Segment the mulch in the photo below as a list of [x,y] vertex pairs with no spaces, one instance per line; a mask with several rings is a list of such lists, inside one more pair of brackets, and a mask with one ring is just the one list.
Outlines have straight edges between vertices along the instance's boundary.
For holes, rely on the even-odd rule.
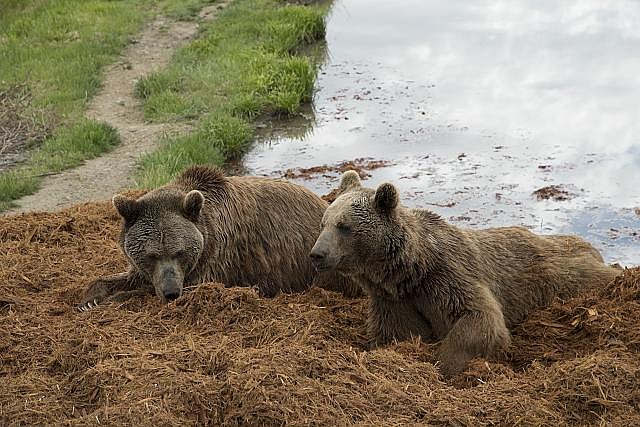
[[341,174],[347,171],[356,171],[362,180],[366,179],[372,175],[368,171],[390,166],[391,162],[384,160],[377,160],[370,158],[357,158],[353,160],[344,161],[331,165],[326,164],[307,168],[302,168],[289,169],[282,174],[282,178],[293,179],[303,179],[307,180],[315,178],[319,175],[328,178],[335,178],[332,174]]
[[108,203],[89,203],[55,213],[39,213],[0,217],[0,425],[161,425],[250,424],[254,425],[309,424],[334,425],[354,424],[531,425],[640,425],[640,268],[628,269],[605,288],[536,312],[514,331],[511,349],[491,360],[475,359],[467,371],[450,380],[443,381],[433,363],[435,345],[413,340],[371,351],[366,348],[366,299],[350,299],[316,288],[304,294],[262,299],[251,289],[227,288],[211,282],[189,289],[179,300],[163,306],[153,297],[106,305],[85,313],[74,311],[84,285],[94,277],[123,271],[126,264],[117,247],[118,217]]
[[546,200],[563,201],[571,199],[574,195],[567,190],[563,187],[559,185],[549,185],[535,190],[532,194],[536,196],[537,200]]

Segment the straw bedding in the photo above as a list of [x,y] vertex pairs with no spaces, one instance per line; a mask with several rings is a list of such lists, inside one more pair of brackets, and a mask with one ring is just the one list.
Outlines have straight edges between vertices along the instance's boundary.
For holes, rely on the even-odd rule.
[[90,203],[55,213],[37,213],[0,219],[0,425],[67,424],[156,425],[249,424],[433,424],[456,425],[640,425],[640,268],[629,269],[604,289],[535,312],[514,331],[511,349],[492,360],[475,360],[466,372],[449,381],[442,381],[433,363],[434,345],[414,340],[371,351],[366,349],[365,325],[366,301],[315,289],[300,295],[281,295],[271,299],[260,299],[252,289],[227,289],[213,282],[190,289],[179,300],[162,307],[154,296],[101,307],[83,314],[73,310],[87,281],[98,276],[123,271],[126,264],[116,245],[119,220],[108,203]]

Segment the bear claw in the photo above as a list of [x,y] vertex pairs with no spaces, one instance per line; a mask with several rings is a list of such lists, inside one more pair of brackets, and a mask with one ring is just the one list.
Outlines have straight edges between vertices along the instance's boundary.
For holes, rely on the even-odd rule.
[[98,306],[97,298],[96,300],[94,297],[93,301],[90,301],[83,304],[77,307],[80,312],[84,312],[89,310]]

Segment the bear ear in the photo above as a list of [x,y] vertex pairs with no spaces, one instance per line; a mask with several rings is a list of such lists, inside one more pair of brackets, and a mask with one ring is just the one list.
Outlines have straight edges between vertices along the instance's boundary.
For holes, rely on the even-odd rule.
[[361,188],[361,182],[360,177],[357,172],[353,171],[354,170],[350,170],[345,172],[342,176],[340,185],[339,189],[341,194],[357,189]]
[[195,221],[198,219],[203,206],[205,200],[203,195],[200,191],[196,190],[192,190],[188,192],[183,202],[183,210],[185,214],[190,220]]
[[382,183],[377,189],[374,198],[374,204],[377,209],[382,212],[388,214],[392,212],[397,206],[399,202],[399,195],[396,187],[389,183]]
[[117,194],[112,197],[112,203],[115,208],[120,216],[124,219],[129,222],[133,222],[137,217],[139,212],[139,208],[138,204],[136,200],[123,195]]

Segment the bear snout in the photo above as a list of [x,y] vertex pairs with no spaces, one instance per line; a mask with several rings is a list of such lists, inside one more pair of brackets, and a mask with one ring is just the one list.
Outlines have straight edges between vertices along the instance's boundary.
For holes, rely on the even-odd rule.
[[314,247],[311,252],[310,256],[312,263],[317,271],[323,271],[328,269],[327,261],[328,259],[328,251],[320,249]]
[[318,261],[318,262],[322,261],[326,259],[327,255],[326,251],[316,250],[312,250],[312,252],[310,254],[312,261]]
[[167,302],[172,301],[180,297],[182,289],[182,276],[179,271],[172,267],[166,267],[161,270],[160,281],[160,285],[159,287],[164,301]]
[[178,291],[165,291],[164,296],[167,301],[172,301],[176,299],[180,296],[180,292]]

